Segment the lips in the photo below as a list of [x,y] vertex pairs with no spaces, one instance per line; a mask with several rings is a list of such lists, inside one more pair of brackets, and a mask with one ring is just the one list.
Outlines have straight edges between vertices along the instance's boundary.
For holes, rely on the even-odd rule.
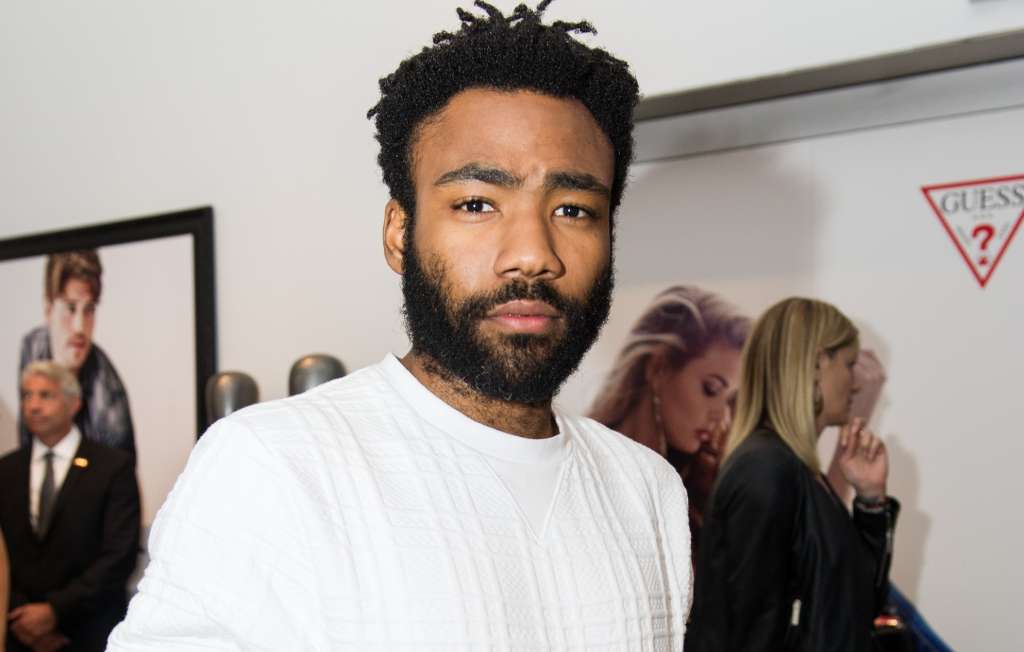
[[698,428],[695,432],[699,443],[698,447],[697,454],[705,458],[710,461],[715,461],[719,460],[722,454],[720,447],[724,444],[724,440],[720,435],[716,436],[718,432],[718,425],[710,427],[704,427]]
[[516,300],[499,305],[487,313],[486,320],[512,332],[530,334],[543,333],[551,329],[556,321],[561,318],[560,313],[550,305],[542,301],[524,300]]

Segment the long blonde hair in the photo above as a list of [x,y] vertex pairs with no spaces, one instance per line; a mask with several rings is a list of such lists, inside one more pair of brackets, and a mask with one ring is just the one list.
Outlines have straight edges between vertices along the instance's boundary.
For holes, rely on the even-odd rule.
[[757,427],[766,426],[772,428],[797,456],[814,472],[821,472],[817,452],[817,429],[815,423],[815,375],[819,354],[833,355],[840,349],[858,342],[859,334],[852,322],[834,306],[818,300],[794,297],[786,299],[772,306],[757,322],[743,350],[736,411],[726,451],[726,459]]
[[[710,344],[720,341],[741,350],[750,327],[750,320],[714,294],[692,286],[672,286],[659,293],[638,320],[628,336],[611,371],[591,407],[590,417],[615,429],[634,408],[649,390],[645,376],[646,365],[654,355],[667,355],[670,369],[679,369],[704,352]],[[623,433],[637,439],[637,433]]]

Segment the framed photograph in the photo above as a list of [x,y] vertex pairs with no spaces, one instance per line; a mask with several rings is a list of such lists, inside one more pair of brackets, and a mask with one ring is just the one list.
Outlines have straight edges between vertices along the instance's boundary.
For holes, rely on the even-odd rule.
[[142,501],[142,524],[145,532],[174,483],[205,424],[204,384],[217,367],[214,279],[213,208],[206,207],[0,241],[0,290],[5,316],[0,322],[0,455],[31,441],[20,421],[19,370],[33,360],[52,359],[74,370],[83,386],[83,404],[75,420],[84,437],[135,453]]

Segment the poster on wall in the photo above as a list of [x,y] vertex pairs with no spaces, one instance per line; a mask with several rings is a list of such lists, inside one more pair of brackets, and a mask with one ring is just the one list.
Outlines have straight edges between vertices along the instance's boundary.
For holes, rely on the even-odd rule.
[[[604,375],[596,377],[598,390],[586,411],[593,418],[660,453],[678,470],[687,491],[693,556],[695,561],[704,514],[728,441],[740,377],[742,351],[753,325],[756,310],[738,307],[738,303],[721,292],[691,284],[677,284],[656,292],[646,306],[631,316],[631,328],[619,341],[618,352]],[[850,410],[850,417],[870,422],[887,376],[882,362],[871,348],[860,348],[853,370],[857,389]],[[834,449],[822,449],[821,460],[833,487],[850,505],[853,495],[834,458]]]
[[[612,342],[604,342],[603,358],[611,362],[600,370],[593,368],[582,371],[590,398],[583,409],[587,415],[660,453],[678,472],[686,489],[692,554],[695,568],[712,491],[728,446],[740,380],[742,351],[761,309],[754,306],[782,298],[763,297],[763,301],[751,302],[715,286],[679,283],[652,290],[646,299],[629,301],[629,308],[615,315]],[[886,605],[873,624],[876,640],[896,640],[900,646],[914,642],[915,649],[950,650],[896,585],[890,585]],[[869,346],[860,346],[853,368],[854,387],[849,416],[869,424],[876,419],[888,373],[881,357]],[[838,442],[834,435],[819,442],[819,456],[825,476],[835,495],[851,508],[855,492],[840,469]],[[645,291],[630,293],[645,296]]]
[[53,360],[75,373],[82,388],[82,403],[74,422],[85,439],[135,454],[144,532],[148,527],[186,461],[204,422],[203,382],[216,371],[214,304],[212,208],[200,208],[0,241],[0,291],[6,315],[0,324],[0,455],[31,444],[32,438],[21,419],[20,374],[25,365],[38,360]]

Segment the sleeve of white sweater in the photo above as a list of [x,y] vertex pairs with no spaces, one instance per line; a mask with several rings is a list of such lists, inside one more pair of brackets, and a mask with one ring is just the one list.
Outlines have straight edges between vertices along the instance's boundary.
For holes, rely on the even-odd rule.
[[680,639],[685,635],[686,624],[692,604],[693,588],[693,580],[691,556],[691,533],[689,528],[688,505],[687,495],[681,479],[676,470],[665,463],[662,468],[659,486],[660,507],[664,538],[662,545],[671,548],[663,553],[665,557],[664,564],[670,577],[668,584],[674,587],[673,595],[678,596],[685,603],[673,606],[672,612],[680,619],[674,625],[673,629],[682,633]]
[[280,456],[274,456],[241,419],[229,418],[216,423],[200,440],[153,525],[149,541],[150,562],[125,619],[112,633],[107,648],[115,652],[186,650],[279,650],[295,647],[294,633],[303,631],[302,586],[312,573],[301,553],[301,530],[291,506],[296,490]]

